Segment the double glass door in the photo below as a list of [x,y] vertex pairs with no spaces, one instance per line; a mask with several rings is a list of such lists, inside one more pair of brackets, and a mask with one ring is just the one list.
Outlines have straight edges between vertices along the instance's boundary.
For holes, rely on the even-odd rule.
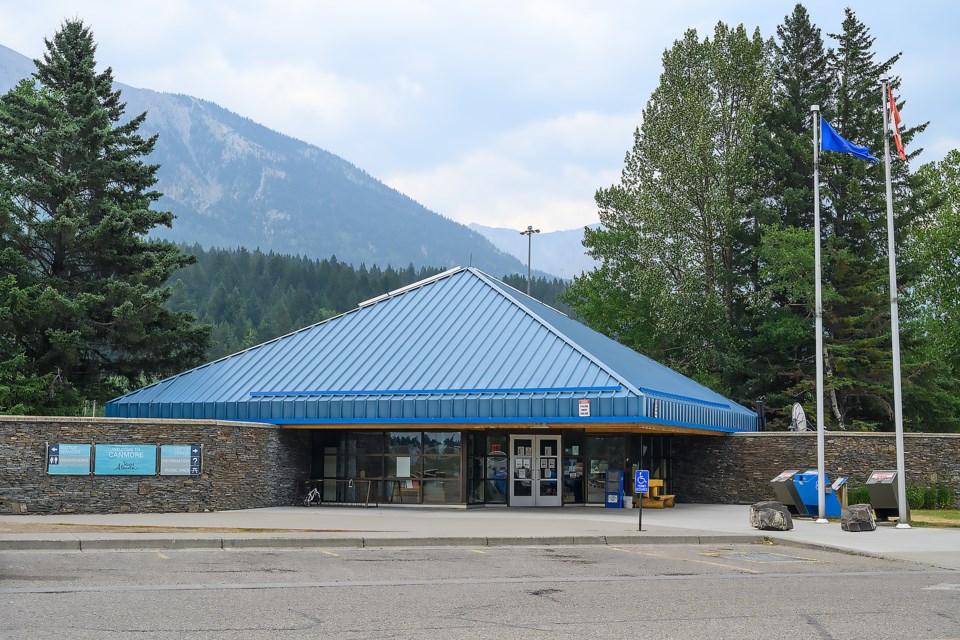
[[510,460],[509,465],[510,489],[510,506],[561,506],[560,477],[561,472],[560,455],[561,437],[557,435],[511,435],[510,440]]

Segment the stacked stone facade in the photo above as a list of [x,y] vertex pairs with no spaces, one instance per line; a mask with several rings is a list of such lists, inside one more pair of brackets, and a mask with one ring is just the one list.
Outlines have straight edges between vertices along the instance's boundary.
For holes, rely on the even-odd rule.
[[[293,504],[296,480],[309,477],[310,451],[309,432],[284,430],[272,425],[215,421],[88,418],[22,417],[0,417],[0,513],[66,513],[177,512],[242,509]],[[202,473],[198,476],[159,476],[51,475],[46,474],[46,443],[93,444],[202,444],[204,456]]]
[[[0,416],[0,513],[65,513],[174,512],[243,509],[293,505],[296,483],[311,476],[311,431],[283,429],[273,425],[218,421]],[[748,504],[774,498],[769,481],[784,470],[817,468],[817,434],[771,432],[717,436],[673,436],[672,444],[671,490],[681,502]],[[46,470],[47,443],[92,444],[204,444],[203,470],[200,476],[153,476],[47,475]],[[831,433],[825,436],[825,468],[829,477],[849,476],[851,486],[862,486],[872,469],[896,469],[895,440],[893,434]],[[960,434],[905,434],[905,464],[908,484],[948,484],[960,499]]]
[[[683,436],[673,439],[673,488],[678,500],[689,502],[746,504],[775,498],[769,481],[785,470],[817,469],[817,433],[768,432],[712,437]],[[863,486],[871,471],[881,469],[896,469],[895,435],[891,434],[828,432],[824,439],[825,470],[830,481],[839,476],[848,476],[850,486]],[[960,501],[960,434],[904,434],[905,467],[907,484],[927,485],[944,484],[951,486]]]

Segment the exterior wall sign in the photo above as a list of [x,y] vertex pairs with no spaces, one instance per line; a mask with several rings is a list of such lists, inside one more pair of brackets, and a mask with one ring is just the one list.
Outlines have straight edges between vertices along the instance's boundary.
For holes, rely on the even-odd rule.
[[94,471],[95,475],[156,475],[157,445],[120,445],[98,444],[95,449]]
[[201,472],[202,448],[199,444],[191,445],[160,445],[160,475],[199,476]]
[[590,409],[590,399],[582,399],[578,401],[579,417],[590,417],[591,414]]
[[47,444],[47,473],[51,475],[90,475],[91,449],[91,444]]

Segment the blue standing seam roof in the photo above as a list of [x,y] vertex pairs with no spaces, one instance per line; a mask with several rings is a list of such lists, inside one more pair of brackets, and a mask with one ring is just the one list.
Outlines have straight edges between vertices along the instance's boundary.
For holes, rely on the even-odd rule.
[[[357,309],[121,396],[107,403],[107,415],[121,417],[253,420],[278,424],[413,424],[640,423],[728,432],[756,430],[756,414],[686,377],[594,331],[554,309],[473,268],[457,268],[362,303]],[[587,416],[580,411],[588,403]]]

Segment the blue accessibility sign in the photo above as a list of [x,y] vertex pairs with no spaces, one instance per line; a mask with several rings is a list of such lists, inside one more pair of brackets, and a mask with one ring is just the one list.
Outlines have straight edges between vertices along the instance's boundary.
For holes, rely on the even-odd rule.
[[635,473],[635,494],[645,493],[649,491],[649,470],[637,470]]

